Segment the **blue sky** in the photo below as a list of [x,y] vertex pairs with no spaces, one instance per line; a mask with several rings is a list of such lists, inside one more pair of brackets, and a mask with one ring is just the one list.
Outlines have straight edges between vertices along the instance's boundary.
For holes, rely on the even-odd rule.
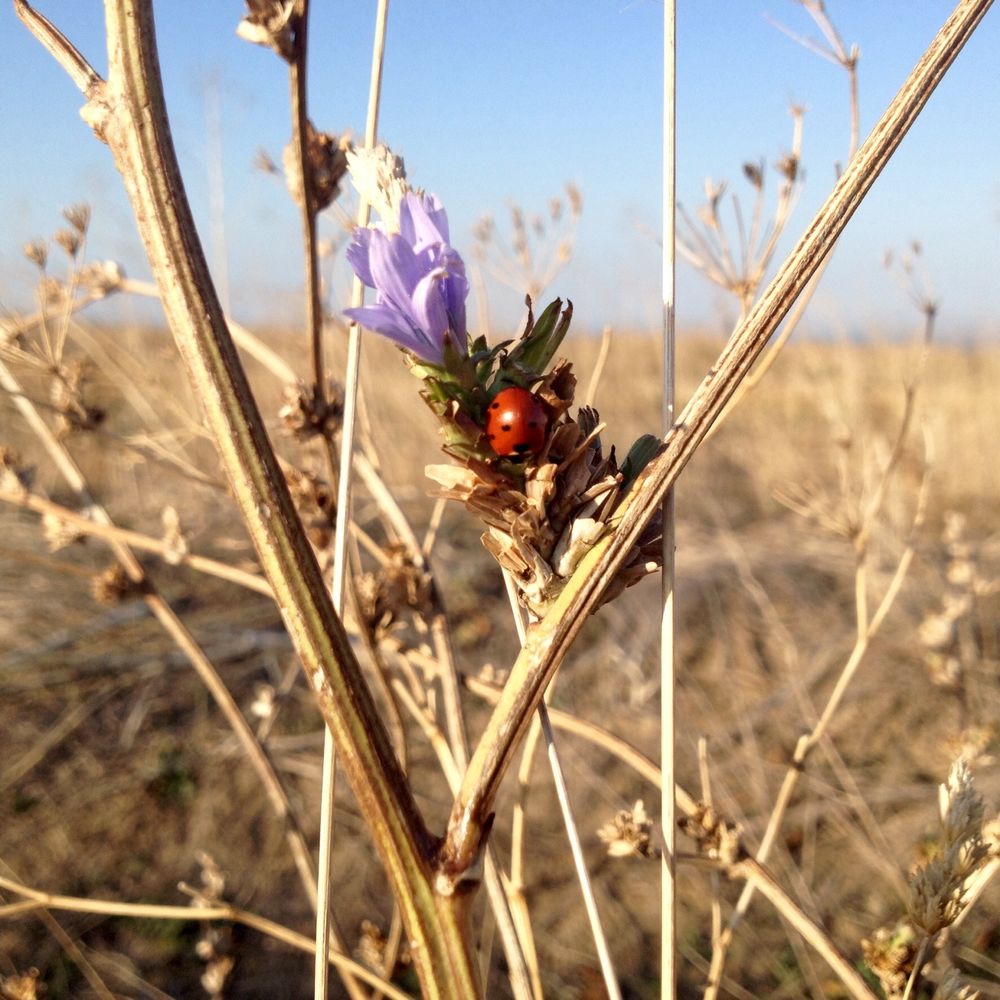
[[[437,192],[450,211],[453,242],[464,252],[472,247],[471,226],[486,211],[501,220],[510,201],[541,212],[568,180],[580,187],[584,202],[574,258],[546,293],[574,299],[578,327],[655,328],[659,314],[659,251],[651,235],[660,225],[661,4],[649,0],[392,0],[380,134],[405,158],[412,182]],[[915,327],[915,311],[882,266],[883,254],[918,239],[924,248],[922,265],[941,305],[940,334],[953,339],[996,338],[1000,313],[1000,73],[1000,10],[988,15],[852,223],[813,306],[809,329],[820,335],[904,332]],[[245,321],[299,322],[301,277],[296,214],[278,182],[253,168],[254,153],[262,147],[278,160],[289,133],[285,68],[276,57],[235,37],[243,3],[175,0],[155,4],[162,68],[185,181],[205,240],[209,239],[211,165],[221,163],[224,177],[226,257],[233,313]],[[701,202],[704,178],[726,179],[745,194],[739,167],[747,159],[774,162],[790,144],[789,102],[807,106],[803,159],[807,183],[782,248],[789,248],[827,193],[849,142],[844,73],[786,38],[766,18],[815,36],[811,21],[792,0],[678,0],[678,194],[692,210]],[[0,120],[5,148],[0,164],[0,306],[25,307],[34,273],[19,252],[23,243],[60,226],[59,208],[85,199],[94,207],[90,254],[119,259],[135,277],[147,274],[121,185],[108,154],[78,117],[79,94],[4,3],[0,7]],[[846,42],[860,45],[861,136],[868,131],[950,11],[941,0],[828,0],[828,10]],[[313,121],[329,131],[363,130],[374,3],[313,0],[310,96]],[[96,0],[38,3],[103,73],[102,4]],[[726,301],[683,263],[679,267],[678,314],[681,327],[726,327]],[[490,290],[490,311],[500,324],[517,322],[522,294],[496,286]],[[221,161],[206,143],[209,80],[221,113]],[[114,315],[127,319],[138,306],[119,304]]]

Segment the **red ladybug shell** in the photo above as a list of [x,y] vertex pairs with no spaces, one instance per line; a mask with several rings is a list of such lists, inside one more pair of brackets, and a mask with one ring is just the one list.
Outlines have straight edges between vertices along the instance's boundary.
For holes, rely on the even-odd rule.
[[512,456],[523,458],[540,450],[544,444],[548,422],[548,415],[544,405],[534,394],[523,388],[511,387],[500,391],[487,410],[486,432],[490,445],[497,455],[505,457]]

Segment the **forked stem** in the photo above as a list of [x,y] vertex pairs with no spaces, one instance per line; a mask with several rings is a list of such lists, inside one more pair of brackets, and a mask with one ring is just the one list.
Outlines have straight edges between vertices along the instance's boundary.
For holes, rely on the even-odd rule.
[[551,677],[659,505],[786,314],[827,255],[937,85],[991,5],[992,0],[961,0],[842,176],[791,254],[758,302],[743,321],[666,438],[660,450],[626,496],[612,532],[600,540],[584,558],[545,618],[532,628],[455,799],[440,863],[444,879],[457,880],[478,857],[499,785]]

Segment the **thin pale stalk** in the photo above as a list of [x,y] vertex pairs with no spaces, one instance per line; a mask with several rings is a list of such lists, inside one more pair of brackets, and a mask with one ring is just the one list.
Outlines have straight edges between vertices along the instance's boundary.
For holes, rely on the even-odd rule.
[[[661,997],[673,1000],[677,992],[676,907],[676,800],[674,791],[676,735],[675,706],[676,678],[674,621],[675,563],[676,534],[674,492],[671,488],[662,501],[662,551],[660,654],[660,750],[662,777],[661,806],[661,829],[663,841],[660,870],[661,880],[660,928]],[[666,435],[674,424],[676,385],[676,0],[665,0],[663,18],[663,179],[662,202],[663,229],[661,245],[662,325],[663,375],[661,409],[662,434]]]
[[834,944],[827,933],[806,914],[787,894],[768,871],[754,859],[746,858],[730,866],[722,865],[729,877],[745,879],[748,885],[753,885],[776,909],[780,914],[815,951],[823,958],[838,977],[850,996],[858,1000],[877,1000],[877,995],[870,988],[851,962]]
[[[590,721],[581,719],[569,713],[549,707],[549,717],[555,728],[578,736],[610,753],[656,787],[661,788],[662,784],[660,768],[652,760],[623,738]],[[466,675],[462,681],[468,690],[494,705],[499,702],[502,688]],[[677,804],[686,815],[694,816],[698,805],[689,793],[675,783],[675,796]]]
[[304,888],[311,903],[315,902],[316,888],[310,853],[282,782],[242,712],[206,654],[171,607],[158,593],[129,546],[119,537],[112,519],[106,509],[92,496],[85,478],[72,456],[42,418],[4,362],[0,359],[0,387],[9,394],[17,408],[83,506],[89,509],[93,524],[107,531],[106,541],[128,576],[140,589],[145,603],[160,624],[185,655],[214,699],[262,783],[275,813],[285,826],[285,836]]
[[[0,875],[0,887],[23,898],[22,902],[0,906],[0,919],[43,909],[124,917],[135,919],[191,921],[199,920],[233,922],[250,928],[305,953],[313,954],[315,945],[312,939],[255,913],[225,904],[213,906],[132,903],[59,895],[36,890]],[[413,1000],[410,995],[400,990],[359,963],[344,955],[330,951],[329,961],[381,991],[393,1000]]]
[[[349,331],[348,354],[344,379],[345,399],[342,427],[331,588],[333,605],[339,615],[343,615],[348,568],[348,546],[353,478],[353,459],[359,390],[361,328],[353,323]],[[318,885],[319,889],[316,932],[317,956],[328,951],[329,920],[332,861],[332,818],[335,782],[336,758],[332,733],[324,731],[323,776],[321,784],[321,819],[319,839]],[[389,0],[379,0],[376,12],[365,134],[364,141],[367,148],[374,147],[377,135]],[[314,984],[316,1000],[326,1000],[328,993],[327,966],[317,961]],[[366,227],[370,219],[370,206],[362,196],[359,200],[356,225]],[[364,285],[355,277],[352,290],[352,306],[364,305]]]
[[[608,944],[597,906],[573,811],[546,704],[549,691],[538,706],[538,720],[545,743],[548,759],[568,841],[601,969],[605,987],[611,1000],[620,1000],[621,995]],[[523,645],[526,636],[525,615],[518,602],[516,588],[511,574],[504,569],[504,579],[519,638]]]
[[[334,610],[270,444],[215,294],[180,178],[166,117],[149,0],[106,0],[110,78],[83,110],[89,123],[110,146],[124,180],[172,331],[200,399],[232,487],[288,630],[325,720],[344,751],[345,771],[401,907],[413,949],[416,969],[427,996],[467,997],[479,993],[466,935],[466,893],[439,893],[431,859],[436,852],[341,623]],[[17,12],[31,25],[33,12],[25,0],[17,0]]]
[[483,735],[455,801],[440,858],[441,877],[455,881],[477,858],[499,784],[551,677],[656,510],[726,404],[841,233],[937,85],[991,5],[991,0],[961,0],[899,91],[772,282],[734,334],[654,457],[626,496],[611,530],[583,559],[544,619],[533,627],[512,670],[503,695]]
[[[716,949],[722,933],[721,888],[720,874],[714,870],[710,873],[711,889],[711,899],[710,903],[711,925],[710,941],[713,954]],[[702,735],[698,740],[697,748],[701,791],[701,801],[710,809],[714,809],[714,798],[712,789],[708,755],[708,739]]]
[[270,586],[262,576],[245,571],[211,558],[187,553],[174,553],[169,544],[162,540],[112,524],[94,520],[89,516],[33,494],[17,494],[0,488],[0,501],[31,510],[44,516],[51,516],[71,526],[82,535],[115,540],[134,549],[154,553],[179,565],[185,565],[196,571],[232,582],[266,596],[274,596]]
[[[910,533],[910,541],[897,564],[896,569],[882,598],[864,633],[859,635],[817,722],[810,732],[800,737],[785,775],[755,857],[758,862],[765,863],[781,829],[791,798],[810,752],[824,736],[874,637],[881,627],[899,592],[915,553],[915,536],[922,521],[927,495],[927,476],[925,472],[918,497],[917,507]],[[724,966],[735,931],[743,919],[753,898],[756,886],[749,880],[741,893],[713,955],[704,998],[710,1000],[717,997]]]

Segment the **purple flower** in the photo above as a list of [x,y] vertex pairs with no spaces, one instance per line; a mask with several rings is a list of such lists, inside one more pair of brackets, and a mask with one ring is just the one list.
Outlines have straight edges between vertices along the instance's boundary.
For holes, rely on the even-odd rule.
[[450,245],[446,212],[436,197],[408,192],[400,204],[399,233],[388,235],[377,229],[361,228],[355,229],[353,242],[347,251],[347,258],[363,283],[377,291],[376,304],[344,310],[344,314],[365,327],[383,335],[427,361],[441,364],[446,336],[450,337],[454,347],[464,354],[466,349],[466,325],[465,300],[469,291],[463,260]]

